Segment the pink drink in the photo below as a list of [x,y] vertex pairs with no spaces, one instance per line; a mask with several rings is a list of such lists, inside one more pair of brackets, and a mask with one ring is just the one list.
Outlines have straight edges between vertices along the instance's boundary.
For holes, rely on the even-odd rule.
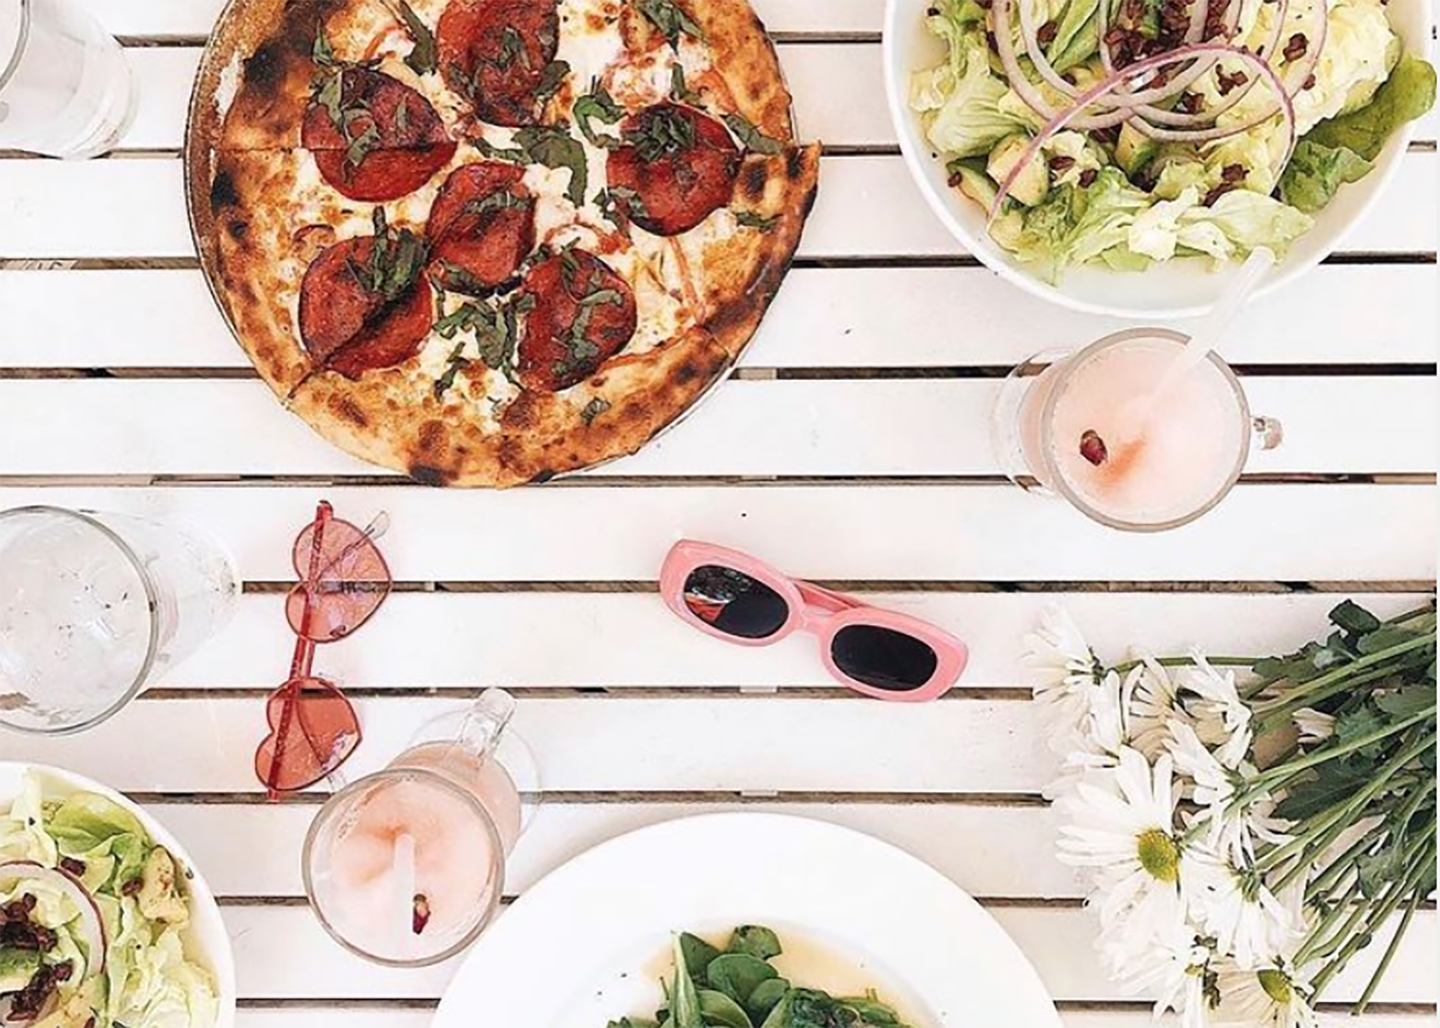
[[1204,361],[1167,388],[1157,403],[1147,403],[1182,351],[1185,337],[1159,329],[1120,333],[1053,364],[1032,381],[1019,407],[1018,444],[1025,465],[1037,480],[1094,519],[1114,527],[1144,531],[1176,527],[1200,516],[1219,502],[1237,480],[1250,451],[1251,419],[1242,389],[1230,369],[1216,357]]
[[422,742],[397,757],[387,769],[358,781],[331,798],[311,828],[304,861],[307,891],[324,928],[348,949],[380,963],[415,967],[442,960],[470,944],[493,916],[503,893],[505,861],[522,828],[522,801],[513,779],[492,752],[498,729],[473,749],[465,738]]

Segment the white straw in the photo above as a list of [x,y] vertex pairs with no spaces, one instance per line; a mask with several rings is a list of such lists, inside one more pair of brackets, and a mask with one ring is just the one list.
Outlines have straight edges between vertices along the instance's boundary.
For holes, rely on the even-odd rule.
[[1134,398],[1121,421],[1125,442],[1132,442],[1144,436],[1155,413],[1170,393],[1210,356],[1226,338],[1236,319],[1268,271],[1274,266],[1275,256],[1268,248],[1260,247],[1254,250],[1208,314],[1198,321],[1187,343],[1152,390],[1144,396]]

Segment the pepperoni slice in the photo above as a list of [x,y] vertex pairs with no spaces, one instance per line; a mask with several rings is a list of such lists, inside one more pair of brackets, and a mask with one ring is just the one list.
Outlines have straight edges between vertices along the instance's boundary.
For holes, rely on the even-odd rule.
[[538,94],[545,81],[546,69],[557,57],[560,26],[558,0],[452,0],[438,23],[438,40],[441,71],[449,87],[472,101],[480,120],[503,126],[519,127],[538,123],[541,103]]
[[521,297],[531,297],[534,306],[527,316],[524,338],[519,345],[518,377],[526,389],[559,393],[591,377],[603,363],[627,345],[637,329],[637,311],[634,295],[628,283],[594,254],[574,248],[550,257],[531,268],[524,281]]
[[743,157],[724,124],[692,108],[667,102],[650,107],[628,118],[621,127],[627,144],[608,153],[607,178],[612,192],[635,225],[658,236],[675,236],[696,227],[718,208],[730,203]]
[[432,206],[426,232],[431,244],[432,272],[447,289],[472,293],[489,291],[514,277],[521,262],[536,246],[535,198],[523,184],[525,169],[509,163],[483,162],[460,167],[449,176]]
[[320,366],[356,380],[368,370],[395,366],[415,356],[430,333],[434,311],[433,290],[423,274],[417,277],[415,284],[393,303],[363,285],[355,269],[368,267],[375,244],[374,236],[346,240],[325,250],[309,267],[302,282],[299,312],[301,334],[305,347]]
[[307,109],[302,128],[302,144],[313,153],[324,179],[345,196],[363,202],[386,202],[400,198],[418,189],[451,160],[457,147],[432,105],[418,91],[379,71],[350,65],[332,73],[340,77],[338,86],[332,80]]

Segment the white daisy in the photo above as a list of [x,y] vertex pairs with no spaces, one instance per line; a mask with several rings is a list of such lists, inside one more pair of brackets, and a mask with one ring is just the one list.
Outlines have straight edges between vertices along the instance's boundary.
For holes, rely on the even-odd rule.
[[1041,709],[1043,722],[1054,744],[1064,753],[1073,734],[1079,731],[1090,706],[1090,696],[1099,680],[1099,663],[1067,611],[1055,604],[1044,608],[1038,629],[1024,636],[1022,662],[1038,675],[1033,694]]
[[1191,653],[1194,664],[1179,670],[1176,676],[1183,691],[1194,695],[1182,699],[1186,710],[1193,718],[1197,735],[1206,745],[1215,749],[1217,759],[1226,767],[1237,768],[1249,752],[1251,740],[1251,709],[1240,696],[1234,671],[1222,672],[1213,667],[1197,649]]
[[1126,995],[1156,997],[1153,1013],[1157,1020],[1169,1009],[1179,1014],[1182,1028],[1202,1028],[1205,1022],[1205,1004],[1203,993],[1207,969],[1215,954],[1197,935],[1193,927],[1187,924],[1180,924],[1172,935],[1156,939],[1147,952],[1123,965],[1112,965],[1113,979]]
[[1292,716],[1299,733],[1301,743],[1311,745],[1327,740],[1335,734],[1336,717],[1311,708],[1301,708]]
[[1086,709],[1062,748],[1065,756],[1060,776],[1044,790],[1048,798],[1055,799],[1073,793],[1078,782],[1095,771],[1111,771],[1118,766],[1120,753],[1128,745],[1128,735],[1123,684],[1117,672],[1109,671],[1101,681],[1090,688],[1085,698]]
[[1225,960],[1218,967],[1215,981],[1220,1001],[1211,1011],[1210,1020],[1214,1025],[1243,1025],[1247,1028],[1316,1028],[1317,1017],[1308,1000],[1308,987],[1281,968],[1274,966],[1247,969]]
[[1180,896],[1181,852],[1174,831],[1173,765],[1167,754],[1152,767],[1138,751],[1127,747],[1120,750],[1117,768],[1107,773],[1093,772],[1076,784],[1075,793],[1056,804],[1066,823],[1061,827],[1060,859],[1072,866],[1091,868],[1098,888],[1097,904],[1103,929],[1102,942],[1120,961],[1144,951],[1155,938],[1171,938],[1185,915]]
[[1218,950],[1231,956],[1242,969],[1252,970],[1279,954],[1291,952],[1302,934],[1303,927],[1253,870],[1237,866],[1223,854],[1203,843],[1188,847],[1182,859],[1185,897],[1190,919],[1216,939]]
[[1165,667],[1149,655],[1142,655],[1140,664],[1129,673],[1127,680],[1129,695],[1126,705],[1134,746],[1152,760],[1164,752],[1168,725],[1175,720],[1190,721],[1189,715],[1179,703],[1179,686]]

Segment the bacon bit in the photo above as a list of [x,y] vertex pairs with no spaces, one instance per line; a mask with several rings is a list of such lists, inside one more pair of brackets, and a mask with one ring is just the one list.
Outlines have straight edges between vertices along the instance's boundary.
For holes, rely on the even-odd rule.
[[1209,191],[1204,198],[1202,202],[1203,206],[1211,207],[1222,197],[1238,188],[1238,183],[1230,181],[1222,181]]
[[1313,89],[1317,83],[1316,75],[1312,73],[1307,77],[1302,86],[1302,89],[1307,91]]
[[1217,75],[1217,82],[1218,90],[1221,96],[1228,96],[1234,89],[1244,85],[1249,81],[1248,76],[1243,72],[1228,73],[1221,69]]
[[1037,36],[1037,40],[1040,46],[1048,48],[1055,40],[1058,35],[1058,24],[1052,20],[1044,24],[1038,31]]
[[1296,33],[1290,37],[1282,53],[1286,61],[1293,62],[1303,58],[1308,51],[1308,38],[1302,33]]
[[1056,155],[1049,160],[1048,165],[1051,171],[1058,173],[1062,173],[1073,167],[1076,163],[1075,159],[1067,155]]
[[86,864],[81,860],[71,857],[62,857],[59,862],[59,868],[75,877],[82,877],[86,871]]
[[954,172],[948,177],[947,182],[948,186],[953,189],[958,188],[962,185],[964,180],[962,175],[958,172]]
[[417,894],[413,897],[412,906],[412,933],[418,936],[422,934],[432,917],[432,910],[427,896],[423,894]]
[[1079,185],[1083,188],[1087,188],[1092,185],[1098,178],[1098,170],[1091,168],[1083,170],[1078,178]]
[[1107,447],[1101,436],[1092,428],[1083,433],[1080,441],[1079,450],[1081,456],[1092,465],[1098,467],[1104,464],[1109,456]]
[[1202,95],[1196,93],[1186,92],[1181,95],[1176,105],[1186,114],[1196,114],[1200,112],[1204,104],[1204,99]]
[[124,883],[121,887],[120,891],[123,896],[133,896],[138,894],[141,890],[143,886],[143,882],[141,876],[136,876]]
[[1237,163],[1226,166],[1222,171],[1222,181],[1233,184],[1238,184],[1244,181],[1248,176],[1248,169]]

